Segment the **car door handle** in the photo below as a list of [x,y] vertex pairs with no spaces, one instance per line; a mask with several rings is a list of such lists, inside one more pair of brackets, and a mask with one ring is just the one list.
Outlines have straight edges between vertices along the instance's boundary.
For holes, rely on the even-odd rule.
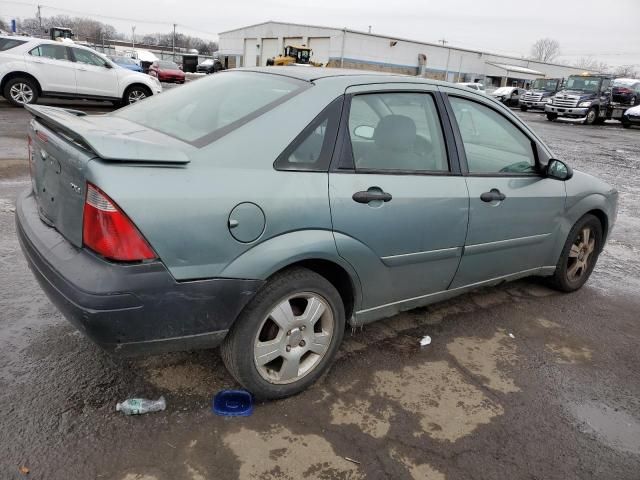
[[87,71],[87,69],[85,68],[78,68],[79,71]]
[[506,197],[505,194],[501,193],[498,189],[494,188],[489,191],[490,192],[485,192],[480,195],[480,199],[485,202],[503,201]]
[[352,199],[357,202],[365,204],[373,201],[377,201],[389,202],[392,198],[392,194],[382,191],[369,190],[367,191],[360,191],[353,194]]

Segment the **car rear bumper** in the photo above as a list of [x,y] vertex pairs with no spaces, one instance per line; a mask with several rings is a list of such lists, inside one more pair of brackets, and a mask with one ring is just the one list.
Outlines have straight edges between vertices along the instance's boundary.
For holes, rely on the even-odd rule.
[[108,262],[87,250],[74,247],[54,229],[44,224],[39,218],[36,202],[31,192],[25,192],[18,197],[16,212],[17,234],[26,259],[38,282],[49,298],[72,324],[101,347],[116,354],[129,355],[213,347],[221,342],[237,316],[263,283],[259,280],[229,279],[220,278],[177,283],[161,261],[136,264],[120,264]]

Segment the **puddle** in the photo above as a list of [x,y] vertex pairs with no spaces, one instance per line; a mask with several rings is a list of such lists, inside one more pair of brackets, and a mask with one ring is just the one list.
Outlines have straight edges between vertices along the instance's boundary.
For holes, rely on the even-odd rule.
[[490,423],[493,418],[504,413],[502,406],[491,400],[477,387],[469,383],[459,370],[452,368],[446,361],[433,361],[414,366],[407,366],[399,371],[382,370],[375,373],[369,393],[388,398],[399,403],[405,410],[415,415],[423,431],[431,437],[452,442],[471,433],[480,425]]
[[239,478],[246,479],[250,478],[269,479],[339,479],[348,480],[364,478],[357,465],[352,463],[337,455],[329,443],[323,438],[314,434],[301,435],[295,434],[282,426],[275,426],[266,433],[260,433],[243,427],[237,432],[225,435],[223,440],[226,446],[230,448],[240,461],[240,467]]
[[594,433],[607,444],[616,449],[636,454],[640,454],[640,421],[628,414],[622,411],[614,409],[602,404],[575,404],[570,407],[574,416],[587,427],[585,430],[590,433]]

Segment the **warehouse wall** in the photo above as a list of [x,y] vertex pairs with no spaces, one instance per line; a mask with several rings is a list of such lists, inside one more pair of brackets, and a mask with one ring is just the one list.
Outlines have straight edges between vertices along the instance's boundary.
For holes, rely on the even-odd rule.
[[[306,44],[313,43],[313,38],[321,38],[328,39],[328,54],[329,66],[393,72],[412,75],[419,74],[418,54],[425,54],[427,58],[424,76],[444,80],[446,71],[448,71],[447,81],[471,81],[484,79],[488,69],[486,62],[514,65],[542,72],[548,77],[566,77],[571,74],[582,73],[581,69],[566,66],[556,65],[481,52],[452,48],[377,35],[332,28],[270,22],[221,33],[219,39],[220,55],[236,56],[236,64],[244,64],[244,40],[256,38],[258,46],[256,50],[262,66],[265,60],[261,56],[261,39],[276,38],[281,52],[287,38],[301,39]],[[327,55],[326,39],[322,43],[322,56]],[[274,46],[270,45],[268,50],[272,51]],[[254,63],[249,59],[248,64]]]

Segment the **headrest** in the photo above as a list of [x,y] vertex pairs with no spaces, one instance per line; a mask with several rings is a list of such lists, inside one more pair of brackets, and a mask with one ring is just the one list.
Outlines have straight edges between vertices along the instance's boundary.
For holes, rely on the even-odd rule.
[[385,149],[400,151],[407,150],[413,148],[416,138],[416,125],[412,119],[403,115],[388,115],[380,120],[374,131],[374,140],[376,145]]

